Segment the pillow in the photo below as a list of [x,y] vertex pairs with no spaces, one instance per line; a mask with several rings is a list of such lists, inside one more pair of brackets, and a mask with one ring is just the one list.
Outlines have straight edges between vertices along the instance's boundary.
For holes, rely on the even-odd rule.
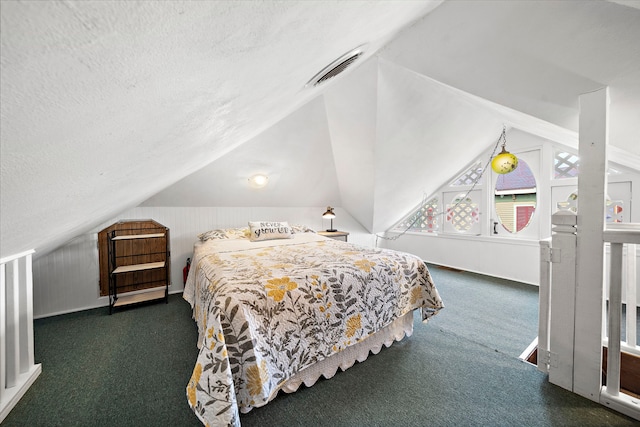
[[311,229],[305,225],[291,225],[292,232],[293,234],[300,233],[307,233],[305,232],[315,233],[315,230]]
[[245,239],[249,238],[249,229],[245,227],[243,228],[215,229],[199,234],[198,237],[201,241],[224,239]]
[[204,233],[199,234],[198,237],[203,242],[208,240],[221,239],[226,239],[226,235],[224,231],[225,230],[218,229],[214,229],[216,230],[211,230]]
[[260,241],[276,239],[288,239],[293,237],[292,229],[287,222],[276,222],[254,221],[249,222],[250,234],[250,241]]
[[242,228],[235,228],[225,229],[225,233],[226,233],[228,239],[248,239],[250,236],[250,232],[249,228],[245,227],[240,227]]

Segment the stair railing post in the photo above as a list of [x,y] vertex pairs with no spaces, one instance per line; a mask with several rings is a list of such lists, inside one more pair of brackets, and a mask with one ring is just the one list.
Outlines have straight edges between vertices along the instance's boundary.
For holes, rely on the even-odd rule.
[[636,337],[637,335],[637,310],[635,309],[637,306],[637,294],[636,259],[637,255],[636,244],[627,244],[626,247],[627,251],[625,275],[626,299],[626,345],[633,348],[638,345]]
[[540,267],[539,290],[539,310],[538,329],[537,352],[537,366],[538,370],[545,373],[549,373],[549,345],[550,323],[550,313],[551,267],[551,238],[540,241]]
[[622,302],[622,273],[623,243],[610,243],[610,277],[608,317],[608,340],[607,363],[607,393],[612,396],[618,396],[620,391],[620,370],[621,362],[620,349]]
[[604,241],[603,236],[605,225],[607,174],[607,154],[609,97],[607,87],[579,96],[579,146],[580,172],[578,178],[578,208],[577,251],[575,311],[574,360],[574,392],[593,401],[599,401],[602,382],[602,314],[604,287]]
[[577,217],[574,212],[562,210],[552,215],[552,241],[551,256],[552,266],[549,315],[552,326],[549,330],[549,381],[568,390],[573,390],[574,326],[576,277]]

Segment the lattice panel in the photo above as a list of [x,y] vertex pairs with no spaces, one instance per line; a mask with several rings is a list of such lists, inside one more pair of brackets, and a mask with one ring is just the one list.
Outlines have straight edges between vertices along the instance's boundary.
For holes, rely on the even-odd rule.
[[464,199],[456,198],[452,204],[447,205],[447,211],[446,220],[451,223],[454,228],[459,232],[466,232],[470,230],[475,223],[479,222],[479,208],[477,204],[475,204],[471,198],[468,197]]
[[458,177],[451,185],[454,186],[461,186],[472,185],[480,178],[482,174],[482,169],[481,164],[482,163],[478,162]]
[[[606,212],[605,221],[608,223],[620,223],[624,222],[624,200],[611,200],[607,194],[606,199]],[[560,210],[569,210],[575,213],[578,213],[578,192],[576,189],[568,196],[566,201],[558,202],[556,207]]]
[[439,213],[438,201],[437,197],[434,197],[395,227],[395,230],[403,230],[426,232],[434,232],[438,230],[439,224],[437,220],[437,217]]
[[619,200],[613,201],[607,200],[606,215],[606,223],[623,223],[623,201]]
[[579,157],[571,153],[565,152],[556,152],[554,159],[554,176],[556,179],[569,178],[577,177],[579,172]]

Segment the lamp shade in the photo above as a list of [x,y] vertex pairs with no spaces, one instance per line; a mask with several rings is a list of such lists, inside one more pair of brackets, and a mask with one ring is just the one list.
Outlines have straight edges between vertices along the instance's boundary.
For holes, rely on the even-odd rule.
[[491,163],[491,166],[494,172],[498,174],[506,174],[516,169],[518,164],[518,160],[516,156],[506,151],[505,147],[503,146],[501,153],[494,157]]
[[335,218],[335,214],[332,207],[328,206],[326,211],[327,212],[323,213],[322,217],[327,219],[331,219]]

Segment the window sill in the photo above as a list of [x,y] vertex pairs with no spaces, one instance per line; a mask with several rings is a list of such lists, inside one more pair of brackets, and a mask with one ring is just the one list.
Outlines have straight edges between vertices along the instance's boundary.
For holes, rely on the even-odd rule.
[[[426,233],[409,231],[405,233],[405,235],[420,236],[431,238],[437,238],[461,240],[481,242],[496,243],[527,246],[539,246],[539,240],[521,238],[505,237],[499,235],[495,236],[466,235],[462,234],[444,233]],[[386,235],[396,235],[401,234],[401,232],[393,231],[387,231]]]

